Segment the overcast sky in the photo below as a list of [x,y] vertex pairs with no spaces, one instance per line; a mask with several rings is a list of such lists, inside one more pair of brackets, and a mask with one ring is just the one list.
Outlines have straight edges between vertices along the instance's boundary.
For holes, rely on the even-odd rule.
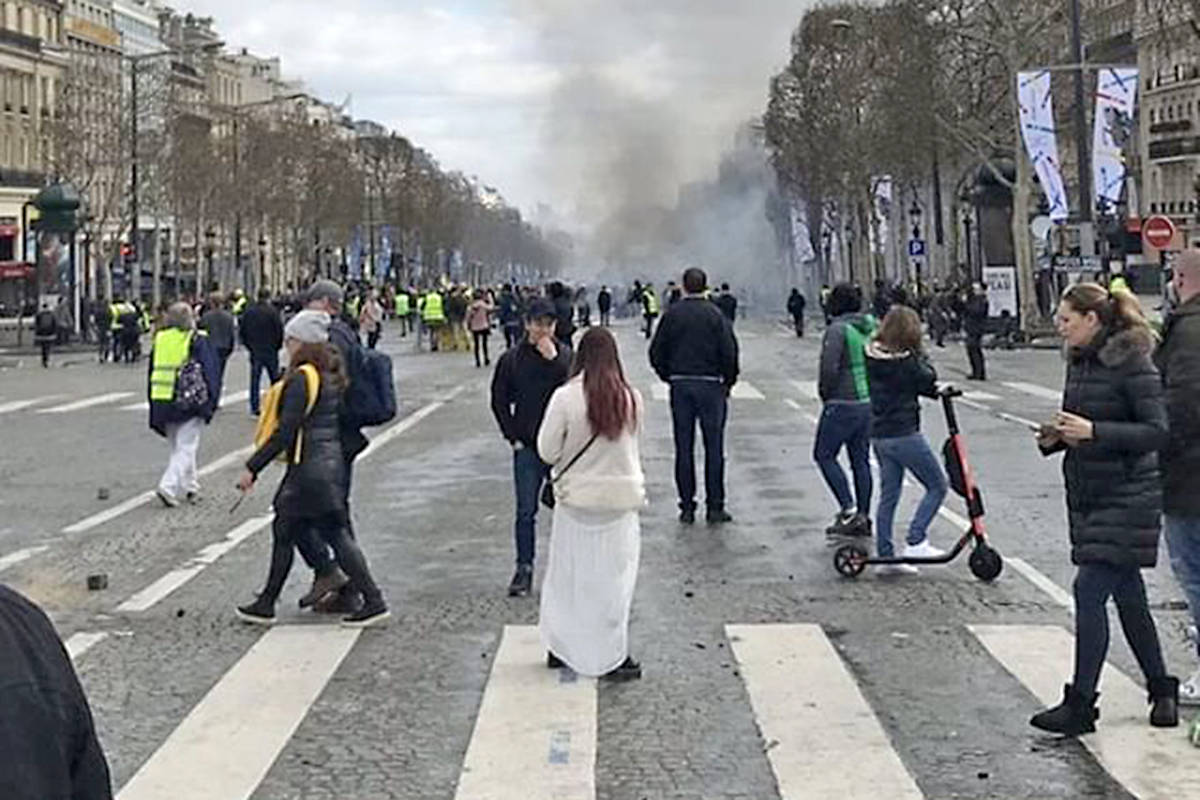
[[[588,200],[597,177],[616,160],[656,172],[643,191],[665,202],[676,184],[706,175],[739,124],[763,111],[769,77],[787,62],[789,36],[810,0],[317,0],[177,0],[176,9],[216,17],[216,27],[230,48],[246,47],[259,55],[281,55],[286,76],[304,80],[318,95],[338,103],[350,96],[352,115],[384,123],[432,152],[445,167],[475,175],[527,212],[541,201],[574,219],[607,210]],[[644,151],[631,161],[627,149]]]

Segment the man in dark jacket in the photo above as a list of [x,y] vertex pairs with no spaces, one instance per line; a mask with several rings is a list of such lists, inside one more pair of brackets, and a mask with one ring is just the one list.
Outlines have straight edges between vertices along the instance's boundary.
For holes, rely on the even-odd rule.
[[[839,505],[839,511],[826,531],[827,536],[835,538],[847,535],[869,536],[871,532],[870,514],[873,485],[869,456],[871,411],[865,352],[866,345],[875,331],[875,320],[860,313],[862,305],[861,295],[851,284],[844,283],[833,287],[826,304],[831,321],[824,334],[819,365],[818,393],[823,405],[812,456]],[[847,449],[854,480],[853,496],[838,457],[843,447]]]
[[[1172,283],[1179,302],[1166,323],[1155,359],[1162,375],[1170,435],[1167,445],[1160,455],[1162,472],[1165,532],[1173,571],[1187,598],[1195,629],[1200,626],[1200,250],[1191,249],[1181,254],[1174,264]],[[1184,705],[1200,706],[1200,668],[1180,686],[1179,702]],[[1193,636],[1200,656],[1200,638],[1199,634]]]
[[201,317],[198,324],[199,329],[207,333],[209,343],[217,353],[218,361],[218,408],[220,397],[220,389],[224,384],[224,376],[227,362],[235,347],[236,341],[236,319],[225,307],[224,298],[220,292],[213,292],[210,296],[208,309]]
[[0,587],[0,699],[0,797],[11,800],[112,800],[110,770],[95,732],[91,710],[67,653],[47,616],[30,601],[5,586]]
[[600,324],[605,327],[611,326],[611,318],[612,296],[607,286],[602,286],[597,298],[597,306],[600,316]]
[[721,287],[721,291],[714,301],[732,326],[736,320],[738,303],[737,299],[732,293],[728,283],[723,283]]
[[269,290],[261,290],[258,296],[258,302],[250,306],[243,312],[239,326],[239,338],[250,354],[250,406],[253,417],[260,414],[260,387],[261,373],[265,370],[272,385],[280,379],[279,351],[283,343],[283,324],[281,314],[270,302],[271,298]]
[[989,311],[989,305],[986,289],[980,282],[972,285],[964,309],[964,330],[966,337],[966,350],[970,362],[971,372],[967,379],[982,381],[986,380],[986,370],[985,359],[982,347],[982,338],[986,330]]
[[795,330],[798,337],[804,337],[804,314],[806,306],[806,299],[804,295],[800,293],[798,289],[792,288],[787,304],[787,311],[792,316]]
[[555,327],[559,320],[553,303],[545,299],[536,299],[530,304],[526,322],[526,339],[517,346],[506,351],[497,364],[491,386],[491,408],[502,434],[512,448],[516,504],[514,531],[517,552],[516,569],[508,589],[509,596],[527,596],[532,588],[535,547],[535,526],[540,492],[550,468],[540,459],[537,448],[537,434],[550,399],[556,389],[567,381],[571,357],[569,349],[555,335]]
[[731,326],[715,305],[705,300],[706,275],[701,269],[690,268],[683,275],[685,297],[669,308],[659,324],[650,347],[650,362],[657,375],[669,384],[675,446],[675,478],[679,497],[680,521],[685,524],[695,523],[696,483],[694,459],[695,426],[699,420],[705,451],[705,479],[707,518],[709,525],[733,521],[725,507],[724,468],[724,430],[727,418],[728,397],[738,378],[739,370],[738,344]]
[[57,340],[59,331],[57,318],[54,311],[50,309],[49,304],[44,302],[41,311],[35,316],[34,327],[35,339],[39,345],[41,352],[41,360],[44,368],[48,368],[51,349]]

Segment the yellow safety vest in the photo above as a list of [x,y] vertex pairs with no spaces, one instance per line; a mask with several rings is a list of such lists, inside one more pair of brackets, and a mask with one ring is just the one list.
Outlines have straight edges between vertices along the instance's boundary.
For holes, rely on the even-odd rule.
[[150,401],[155,402],[170,402],[174,400],[176,382],[180,371],[188,359],[193,333],[175,328],[170,328],[156,333],[152,354],[152,367],[150,377]]
[[1129,292],[1131,291],[1127,281],[1122,275],[1116,275],[1110,279],[1109,289],[1110,293],[1121,291]]
[[401,293],[396,296],[396,312],[397,316],[404,317],[409,315],[410,311],[410,297],[405,293]]
[[110,330],[116,331],[120,329],[121,325],[119,320],[121,315],[124,313],[124,303],[116,303],[111,305],[110,306]]
[[423,312],[423,320],[427,323],[440,323],[445,321],[442,296],[434,291],[425,296]]
[[246,297],[242,296],[235,300],[232,306],[232,313],[236,316],[241,315],[245,308],[248,301]]
[[651,289],[646,289],[644,293],[646,298],[646,313],[652,315],[656,315],[660,313],[660,304],[655,292]]
[[354,297],[347,303],[347,307],[350,314],[355,320],[359,316],[360,304],[360,300],[358,297]]

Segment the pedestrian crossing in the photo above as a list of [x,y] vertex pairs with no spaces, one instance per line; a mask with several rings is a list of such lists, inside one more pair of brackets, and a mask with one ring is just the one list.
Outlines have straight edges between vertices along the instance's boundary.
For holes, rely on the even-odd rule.
[[[808,798],[919,800],[933,796],[922,788],[921,766],[911,764],[895,739],[895,714],[873,707],[854,662],[843,656],[832,635],[816,623],[726,624],[724,633],[781,800]],[[302,723],[320,723],[307,719],[357,647],[379,634],[320,624],[279,625],[261,636],[208,690],[121,788],[117,800],[245,800],[253,796]],[[600,720],[604,702],[621,702],[619,686],[601,690],[597,681],[546,667],[545,652],[536,626],[504,626],[473,720],[457,772],[454,800],[593,800],[598,796],[597,761],[605,746]],[[1109,663],[1102,681],[1102,716],[1096,733],[1079,739],[1096,764],[1129,793],[1143,800],[1200,798],[1200,773],[1184,729],[1151,729],[1148,724],[1145,691]],[[1072,662],[1073,643],[1071,633],[1056,625],[967,625],[963,630],[979,644],[979,658],[994,660],[1029,696],[1027,703],[1015,703],[1010,713],[1024,718],[1041,706],[1057,703]],[[82,664],[129,639],[78,633],[68,641],[68,651]],[[383,741],[401,747],[410,720],[399,714]],[[687,679],[650,663],[643,682]],[[669,746],[668,742],[644,742],[644,747]],[[970,713],[970,708],[953,708],[948,714]],[[1030,728],[1032,741],[1043,736]]]
[[[147,400],[128,403],[137,393],[132,391],[113,391],[69,400],[67,395],[59,394],[51,394],[22,399],[0,402],[0,416],[22,412],[27,412],[39,415],[57,415],[96,410],[112,410],[148,412],[149,404]],[[221,401],[222,406],[248,401],[249,389],[222,394]]]
[[[760,401],[766,399],[766,395],[751,383],[740,380],[733,388],[729,397],[734,400],[749,400]],[[660,382],[652,385],[652,396],[655,401],[665,401],[669,399],[670,386]]]

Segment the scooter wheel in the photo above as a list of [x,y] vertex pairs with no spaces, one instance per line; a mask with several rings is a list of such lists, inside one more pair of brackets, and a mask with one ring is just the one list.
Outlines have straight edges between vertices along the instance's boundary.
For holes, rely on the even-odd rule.
[[994,581],[1001,573],[1003,568],[1003,560],[998,551],[985,544],[980,544],[974,550],[969,558],[969,566],[973,574],[980,580],[986,582]]
[[864,571],[869,555],[863,548],[853,544],[840,547],[834,554],[834,564],[838,573],[847,578],[856,578]]

